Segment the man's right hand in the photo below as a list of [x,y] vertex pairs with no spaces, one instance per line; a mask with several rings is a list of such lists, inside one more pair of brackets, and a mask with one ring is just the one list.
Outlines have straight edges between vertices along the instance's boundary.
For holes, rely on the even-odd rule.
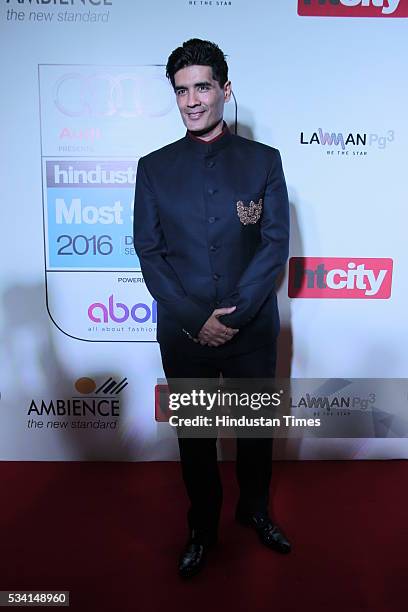
[[230,328],[221,323],[218,319],[219,316],[232,313],[236,309],[236,305],[231,307],[215,309],[200,331],[196,342],[200,342],[201,345],[215,346],[221,346],[235,336],[239,329]]

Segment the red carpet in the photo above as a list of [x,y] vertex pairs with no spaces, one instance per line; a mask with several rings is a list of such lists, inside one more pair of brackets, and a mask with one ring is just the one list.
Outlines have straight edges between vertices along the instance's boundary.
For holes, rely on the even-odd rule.
[[187,505],[177,463],[55,463],[4,462],[0,464],[3,495],[0,511],[1,547],[0,590],[70,590],[71,610],[92,612],[169,611],[290,611],[307,610],[337,612],[366,610],[372,612],[395,612],[408,610],[408,592],[407,461],[306,461],[302,462],[275,462],[272,496],[273,514],[293,544],[293,552],[285,557],[261,547],[254,532],[235,523],[232,517],[237,492],[233,463],[220,464],[225,488],[220,545],[212,552],[204,572],[189,582],[180,581],[176,573],[177,557],[186,537],[185,516]]

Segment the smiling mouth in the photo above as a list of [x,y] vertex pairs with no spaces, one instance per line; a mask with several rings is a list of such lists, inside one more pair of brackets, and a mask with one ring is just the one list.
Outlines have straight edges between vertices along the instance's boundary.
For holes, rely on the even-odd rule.
[[197,111],[199,112],[187,113],[187,115],[191,118],[197,118],[202,115],[205,111]]

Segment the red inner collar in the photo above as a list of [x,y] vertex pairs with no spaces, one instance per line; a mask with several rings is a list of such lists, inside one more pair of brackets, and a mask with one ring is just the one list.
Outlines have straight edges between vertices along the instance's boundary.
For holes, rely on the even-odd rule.
[[224,120],[222,132],[210,140],[204,140],[201,138],[188,131],[189,136],[193,139],[197,141],[201,142],[205,144],[209,144],[214,142],[220,139],[228,130],[229,129],[227,125]]

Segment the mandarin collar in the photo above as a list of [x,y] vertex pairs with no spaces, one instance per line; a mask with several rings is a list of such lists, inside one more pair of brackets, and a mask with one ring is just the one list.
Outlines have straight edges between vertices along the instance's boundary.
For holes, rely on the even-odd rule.
[[185,137],[185,142],[188,148],[191,152],[196,153],[200,155],[208,155],[216,152],[224,148],[230,144],[232,137],[231,131],[224,120],[223,127],[223,132],[221,136],[212,142],[208,142],[201,140],[191,136],[187,129]]

